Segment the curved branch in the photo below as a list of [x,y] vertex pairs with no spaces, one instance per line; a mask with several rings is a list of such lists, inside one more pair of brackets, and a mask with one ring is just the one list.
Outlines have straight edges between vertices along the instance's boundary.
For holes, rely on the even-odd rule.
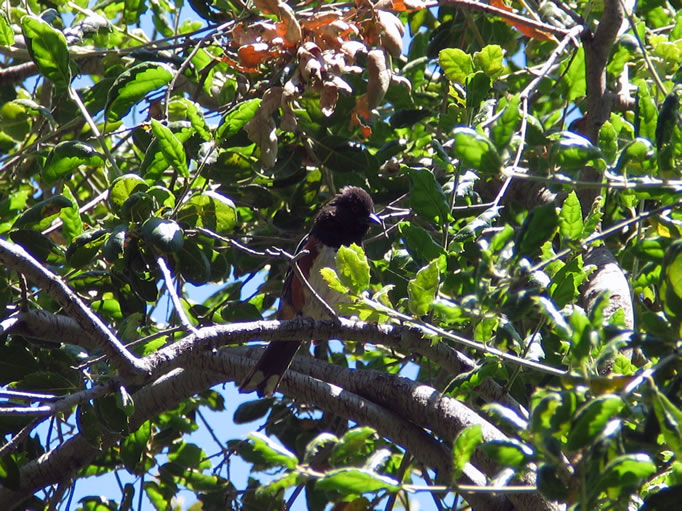
[[101,349],[107,354],[126,380],[138,381],[145,377],[148,373],[146,365],[123,346],[114,334],[94,312],[81,300],[79,296],[68,287],[61,278],[49,270],[29,254],[20,246],[0,238],[0,263],[13,270],[24,275],[42,289],[60,305],[68,315],[72,317],[94,342]]

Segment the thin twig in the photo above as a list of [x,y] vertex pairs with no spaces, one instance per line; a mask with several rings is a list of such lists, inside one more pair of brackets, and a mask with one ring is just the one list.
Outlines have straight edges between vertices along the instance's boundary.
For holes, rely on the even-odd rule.
[[180,320],[183,326],[192,333],[196,335],[198,333],[195,327],[191,324],[173,284],[173,278],[163,256],[159,255],[156,261],[162,273],[164,281],[172,302]]
[[317,292],[310,283],[303,273],[298,264],[298,260],[302,257],[309,254],[308,250],[303,250],[295,255],[292,255],[280,248],[273,248],[266,251],[273,255],[285,257],[289,262],[295,274],[304,285],[308,291],[329,316],[337,325],[341,322],[338,315],[334,310]]

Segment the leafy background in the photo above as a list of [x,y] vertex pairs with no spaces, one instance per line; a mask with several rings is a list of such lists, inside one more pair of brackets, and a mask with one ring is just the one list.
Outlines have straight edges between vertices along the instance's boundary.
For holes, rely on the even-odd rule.
[[[674,3],[640,2],[635,8],[616,2],[479,2],[359,1],[351,4],[217,1],[14,2],[7,0],[0,11],[0,98],[0,292],[3,314],[0,498],[3,508],[173,509],[181,492],[193,493],[196,509],[275,509],[287,501],[309,509],[382,509],[414,506],[414,491],[423,491],[437,510],[466,503],[475,509],[668,509],[680,499],[680,402],[677,370],[682,292],[679,229],[680,150],[679,71],[682,17]],[[364,247],[343,250],[337,272],[324,272],[327,283],[349,295],[336,321],[271,321],[290,254],[320,205],[349,183],[371,191],[386,226],[370,233]],[[247,340],[317,339],[310,356],[298,356],[274,399],[227,401],[216,385],[241,380],[261,351]],[[119,493],[74,500],[74,481],[102,474],[126,474]],[[189,439],[209,410],[221,413],[204,424],[216,443]],[[232,477],[240,459],[248,463],[251,477],[243,484]],[[253,431],[244,438],[229,419]]]

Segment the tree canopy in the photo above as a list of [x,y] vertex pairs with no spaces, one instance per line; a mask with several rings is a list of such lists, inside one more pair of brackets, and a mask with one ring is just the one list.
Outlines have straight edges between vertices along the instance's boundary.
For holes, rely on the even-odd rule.
[[[434,509],[519,510],[673,509],[682,494],[682,405],[679,374],[682,298],[680,74],[682,19],[678,1],[640,0],[636,7],[619,1],[385,0],[341,3],[270,0],[149,0],[4,1],[0,9],[0,295],[2,340],[0,344],[0,509],[141,509],[144,495],[158,511],[176,508],[178,491],[190,490],[198,499],[193,509],[279,509],[294,503],[312,510],[409,509],[415,491],[430,492]],[[274,320],[277,300],[297,243],[320,207],[345,185],[363,186],[372,196],[385,226],[371,230],[363,247],[343,247],[324,281],[349,297],[328,320]],[[274,398],[227,402],[217,385],[242,380],[262,352],[260,341],[315,340],[310,353],[299,352]],[[93,496],[72,503],[74,481],[95,475],[126,472],[135,478],[116,499]],[[214,443],[200,446],[187,439],[204,408],[223,412]],[[252,467],[246,487],[234,484],[229,467],[239,457]],[[243,439],[231,432],[230,424],[253,424],[253,432]],[[166,319],[152,311],[172,310]]]

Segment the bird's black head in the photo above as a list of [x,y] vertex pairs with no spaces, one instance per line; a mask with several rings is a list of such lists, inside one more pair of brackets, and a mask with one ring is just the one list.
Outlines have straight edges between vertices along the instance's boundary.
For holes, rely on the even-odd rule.
[[343,188],[334,198],[321,209],[313,225],[312,234],[318,239],[327,245],[337,247],[354,243],[360,244],[371,223],[382,223],[374,212],[374,204],[369,194],[359,187],[348,186]]

